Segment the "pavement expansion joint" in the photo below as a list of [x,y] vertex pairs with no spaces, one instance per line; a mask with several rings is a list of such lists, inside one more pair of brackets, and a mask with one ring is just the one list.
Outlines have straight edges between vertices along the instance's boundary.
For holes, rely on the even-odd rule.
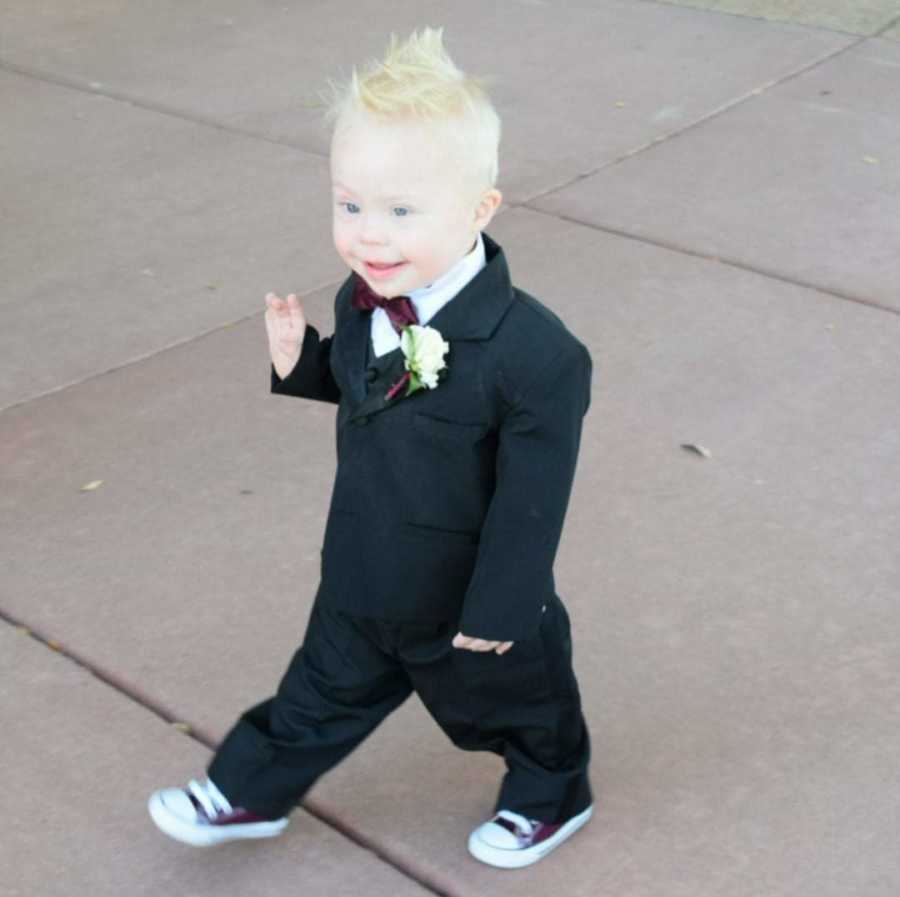
[[[152,713],[174,728],[213,752],[217,745],[216,740],[196,726],[184,721],[161,705],[122,680],[92,663],[75,651],[0,609],[0,620],[23,635],[33,639],[92,675],[124,697]],[[380,860],[436,897],[464,897],[448,882],[436,882],[433,875],[411,863],[403,856],[379,843],[343,820],[339,816],[314,799],[300,801],[298,807],[360,847],[376,855]]]
[[327,159],[327,155],[317,150],[301,145],[296,142],[272,136],[256,130],[238,127],[232,124],[227,124],[214,118],[155,101],[116,90],[103,82],[85,80],[67,75],[51,72],[6,60],[0,58],[0,69],[26,77],[85,93],[97,95],[155,113],[183,120],[193,124],[209,127],[237,136],[289,148],[319,159]]
[[211,737],[189,723],[180,720],[178,716],[128,683],[84,657],[80,653],[28,624],[11,616],[0,609],[0,620],[21,633],[29,637],[78,666],[120,694],[149,711],[173,727],[210,749],[214,748],[214,741]]
[[[155,348],[141,355],[127,359],[108,368],[87,375],[78,380],[71,381],[18,400],[0,409],[0,414],[54,394],[77,387],[85,383],[147,360],[171,350],[177,349],[228,328],[233,327],[265,314],[265,309],[256,310],[236,319],[222,323],[208,329],[160,347]],[[313,287],[298,294],[303,299],[319,290],[338,287],[344,280],[338,280]],[[2,619],[2,611],[0,611],[0,619]]]
[[531,209],[529,203],[557,192],[630,158],[671,139],[678,137],[714,118],[786,82],[795,78],[868,40],[868,37],[860,37],[837,49],[829,51],[822,56],[804,64],[780,77],[771,80],[749,90],[676,129],[659,135],[644,143],[624,153],[585,172],[580,173],[560,183],[544,189],[516,203]]
[[763,277],[775,280],[841,300],[851,302],[894,315],[900,315],[900,309],[885,305],[866,297],[857,296],[829,288],[823,285],[805,281],[782,274],[776,271],[753,266],[739,260],[709,253],[643,234],[638,234],[608,226],[582,220],[575,217],[534,207],[525,202],[517,205],[532,212],[572,223],[589,229],[704,260],[739,269]]
[[[851,36],[859,36],[859,32],[846,31],[825,25],[786,19],[774,19],[759,15],[754,15],[749,12],[745,12],[683,3],[678,0],[639,0],[639,2],[649,3],[654,5],[675,7],[743,19],[749,19],[770,25],[784,25],[804,28]],[[893,21],[873,34],[867,35],[861,35],[863,39],[878,35],[886,28],[890,28],[899,19]]]
[[889,21],[874,33],[871,37],[878,37],[900,24],[900,16],[897,17]]

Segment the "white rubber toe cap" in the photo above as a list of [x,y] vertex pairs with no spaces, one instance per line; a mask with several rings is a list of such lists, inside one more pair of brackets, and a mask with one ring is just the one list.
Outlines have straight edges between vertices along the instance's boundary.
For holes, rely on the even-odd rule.
[[492,821],[483,824],[471,832],[468,842],[468,850],[473,857],[487,864],[502,868],[519,868],[536,862],[564,841],[590,819],[594,806],[589,806],[586,810],[566,822],[555,834],[529,847],[520,847],[513,833]]
[[495,822],[490,821],[477,828],[474,835],[486,844],[499,849],[516,849],[518,846],[518,840],[512,832]]
[[198,817],[195,806],[183,789],[177,788],[169,788],[155,792],[151,800],[168,813],[187,823],[193,823],[197,821]]

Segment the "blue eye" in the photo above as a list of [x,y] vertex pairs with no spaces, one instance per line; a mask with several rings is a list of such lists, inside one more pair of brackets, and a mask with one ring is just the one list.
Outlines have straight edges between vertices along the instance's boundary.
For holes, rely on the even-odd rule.
[[[339,206],[346,207],[347,212],[351,214],[356,214],[360,211],[359,206],[352,202],[348,201],[343,201],[338,203]],[[411,210],[407,207],[394,207],[393,212],[398,213],[397,217],[406,217]]]

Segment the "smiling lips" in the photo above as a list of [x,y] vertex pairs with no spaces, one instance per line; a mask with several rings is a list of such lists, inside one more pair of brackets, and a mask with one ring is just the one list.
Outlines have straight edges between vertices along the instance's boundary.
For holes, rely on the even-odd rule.
[[367,261],[364,262],[367,272],[372,276],[376,278],[389,275],[406,264],[405,262],[391,263],[375,263]]

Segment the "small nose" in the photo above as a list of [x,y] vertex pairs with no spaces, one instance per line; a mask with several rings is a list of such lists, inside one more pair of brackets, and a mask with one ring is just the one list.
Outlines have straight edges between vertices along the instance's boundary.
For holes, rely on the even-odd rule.
[[366,243],[385,243],[383,229],[378,222],[372,215],[367,215],[360,224],[359,235],[361,242]]

